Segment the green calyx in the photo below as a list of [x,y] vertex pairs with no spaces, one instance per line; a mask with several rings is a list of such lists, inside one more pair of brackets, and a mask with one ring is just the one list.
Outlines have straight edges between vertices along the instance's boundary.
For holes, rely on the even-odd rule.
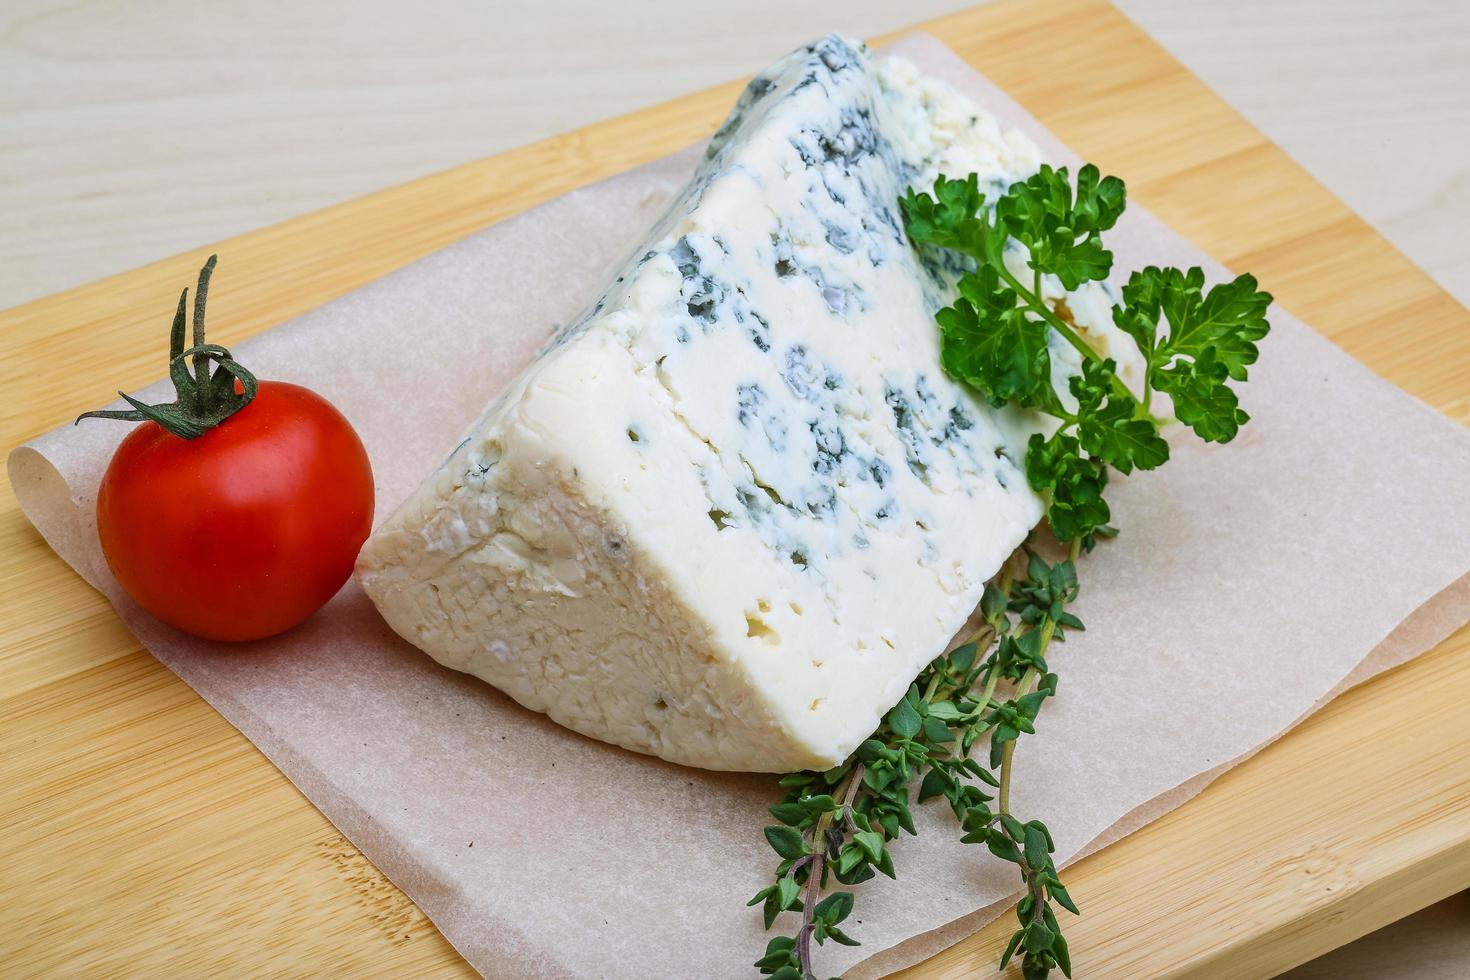
[[[77,423],[86,418],[104,418],[131,421],[154,421],[170,433],[187,440],[199,437],[241,410],[253,400],[258,391],[258,381],[252,373],[235,361],[227,347],[205,343],[205,309],[209,282],[218,258],[212,254],[199,272],[193,312],[192,346],[184,348],[188,288],[182,291],[172,325],[170,347],[169,373],[176,390],[176,399],[171,403],[148,405],[123,392],[118,393],[133,409],[87,412],[77,417]],[[193,373],[189,371],[188,360],[193,360]],[[237,380],[241,390],[236,392]]]

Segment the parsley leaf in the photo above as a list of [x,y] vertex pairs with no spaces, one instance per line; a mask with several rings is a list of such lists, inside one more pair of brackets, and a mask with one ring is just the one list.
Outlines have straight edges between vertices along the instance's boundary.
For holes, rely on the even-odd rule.
[[1046,324],[1030,317],[1025,309],[1017,305],[1017,294],[1001,282],[996,269],[984,264],[974,273],[963,276],[958,284],[961,297],[953,306],[940,310],[936,317],[942,332],[941,360],[947,373],[980,391],[997,407],[1014,400],[1025,406],[1041,405],[1053,399]]
[[[1257,288],[1257,281],[1248,274],[1205,290],[1203,270],[1148,267],[1133,274],[1123,289],[1124,306],[1114,309],[1114,323],[1137,342],[1147,361],[1146,386],[1171,396],[1177,417],[1206,441],[1229,442],[1250,416],[1238,408],[1238,399],[1226,380],[1246,381],[1248,366],[1258,359],[1257,341],[1266,335],[1270,327],[1264,315],[1273,297]],[[1168,325],[1168,334],[1160,336],[1161,322]]]
[[917,193],[910,187],[899,203],[904,215],[907,234],[911,240],[951,249],[979,258],[983,255],[990,226],[984,218],[985,198],[978,188],[978,176],[973,173],[963,180],[946,179],[942,174],[936,178],[933,197],[926,193]]
[[1126,475],[1136,468],[1144,470],[1154,469],[1169,459],[1169,445],[1159,434],[1156,424],[1151,419],[1137,417],[1135,401],[1119,397],[1112,386],[1117,365],[1110,359],[1102,362],[1087,361],[1083,366],[1082,374],[1070,379],[1070,390],[1078,402],[1077,434],[1081,445],[1088,455],[1107,463]]
[[1238,407],[1237,394],[1225,383],[1228,369],[1219,359],[1214,348],[1207,348],[1192,361],[1181,359],[1155,373],[1151,382],[1154,388],[1170,396],[1176,417],[1206,441],[1224,443],[1233,440],[1240,426],[1249,420],[1248,414]]
[[1047,439],[1038,433],[1031,436],[1025,459],[1027,480],[1032,489],[1048,495],[1047,521],[1056,537],[1064,542],[1086,537],[1098,528],[1106,525],[1110,517],[1110,510],[1102,495],[1107,482],[1106,469],[1082,454],[1079,440],[1063,428]]
[[1100,178],[1098,168],[1089,164],[1080,169],[1075,199],[1066,168],[1055,170],[1046,165],[1025,181],[1013,185],[996,204],[997,219],[1009,235],[1029,250],[1028,264],[1034,271],[1056,275],[1066,290],[1074,290],[1084,282],[1105,279],[1111,268],[1113,254],[1103,247],[1099,233],[1112,228],[1127,204],[1123,182],[1114,177]]

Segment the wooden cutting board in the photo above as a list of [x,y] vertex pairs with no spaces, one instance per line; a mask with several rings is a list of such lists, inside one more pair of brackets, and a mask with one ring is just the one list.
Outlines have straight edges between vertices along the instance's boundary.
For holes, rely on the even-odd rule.
[[[0,974],[463,975],[471,971],[413,904],[366,861],[255,748],[133,640],[104,601],[52,554],[22,515],[7,483],[0,495],[0,903],[5,918]],[[1464,630],[1432,652],[1349,693],[1176,812],[1072,867],[1065,876],[1085,915],[1067,926],[1079,977],[1261,976],[1295,965],[1470,884],[1470,631]],[[1127,179],[1131,195],[1231,267],[1252,270],[1282,303],[1386,377],[1463,422],[1470,422],[1470,315],[1111,6],[1096,0],[1007,1],[922,25],[1003,86],[1084,157]],[[734,82],[239,237],[0,314],[0,446],[13,446],[158,375],[157,342],[176,295],[211,249],[228,256],[230,272],[211,292],[211,340],[229,344],[311,308],[461,237],[566,191],[672,151],[712,132],[739,90]],[[908,975],[954,978],[988,974],[1011,925],[1004,918]]]

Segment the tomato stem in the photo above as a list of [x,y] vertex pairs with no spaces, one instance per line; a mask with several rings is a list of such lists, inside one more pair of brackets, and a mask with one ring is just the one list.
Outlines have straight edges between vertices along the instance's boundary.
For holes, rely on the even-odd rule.
[[[77,417],[77,423],[86,418],[104,418],[131,421],[154,421],[167,431],[184,439],[194,439],[220,424],[250,403],[258,392],[258,382],[255,376],[236,361],[226,347],[205,342],[205,309],[210,279],[218,258],[212,254],[200,271],[195,292],[193,316],[192,347],[184,348],[188,288],[182,290],[172,325],[170,339],[169,374],[176,392],[175,402],[149,405],[121,391],[119,395],[131,406],[132,410],[110,410],[87,412]],[[192,356],[194,369],[190,374],[187,359]]]

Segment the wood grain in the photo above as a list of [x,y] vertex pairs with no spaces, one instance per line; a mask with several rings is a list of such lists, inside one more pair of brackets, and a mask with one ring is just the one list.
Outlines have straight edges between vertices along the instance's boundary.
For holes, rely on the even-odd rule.
[[[450,975],[469,971],[440,935],[256,750],[131,639],[102,600],[47,549],[19,512],[8,485],[0,497],[0,763],[0,905],[10,916],[0,971],[10,975],[93,973]],[[1087,914],[1069,929],[1082,977],[1257,976],[1286,968],[1450,894],[1470,879],[1470,635],[1465,630],[1432,653],[1349,694],[1175,813],[1077,865],[1067,878]],[[1009,1],[925,25],[1007,89],[1081,154],[1128,178],[1132,195],[1228,264],[1256,272],[1284,304],[1390,379],[1463,420],[1470,420],[1470,315],[1112,8],[1094,0]],[[304,311],[466,234],[579,185],[658,156],[710,132],[736,94],[732,83],[214,245],[230,257],[231,274],[211,294],[212,337],[227,344]],[[0,314],[0,441],[12,445],[157,374],[156,348],[179,283],[189,281],[206,248]],[[952,978],[986,972],[1007,927],[999,922],[910,974]]]

